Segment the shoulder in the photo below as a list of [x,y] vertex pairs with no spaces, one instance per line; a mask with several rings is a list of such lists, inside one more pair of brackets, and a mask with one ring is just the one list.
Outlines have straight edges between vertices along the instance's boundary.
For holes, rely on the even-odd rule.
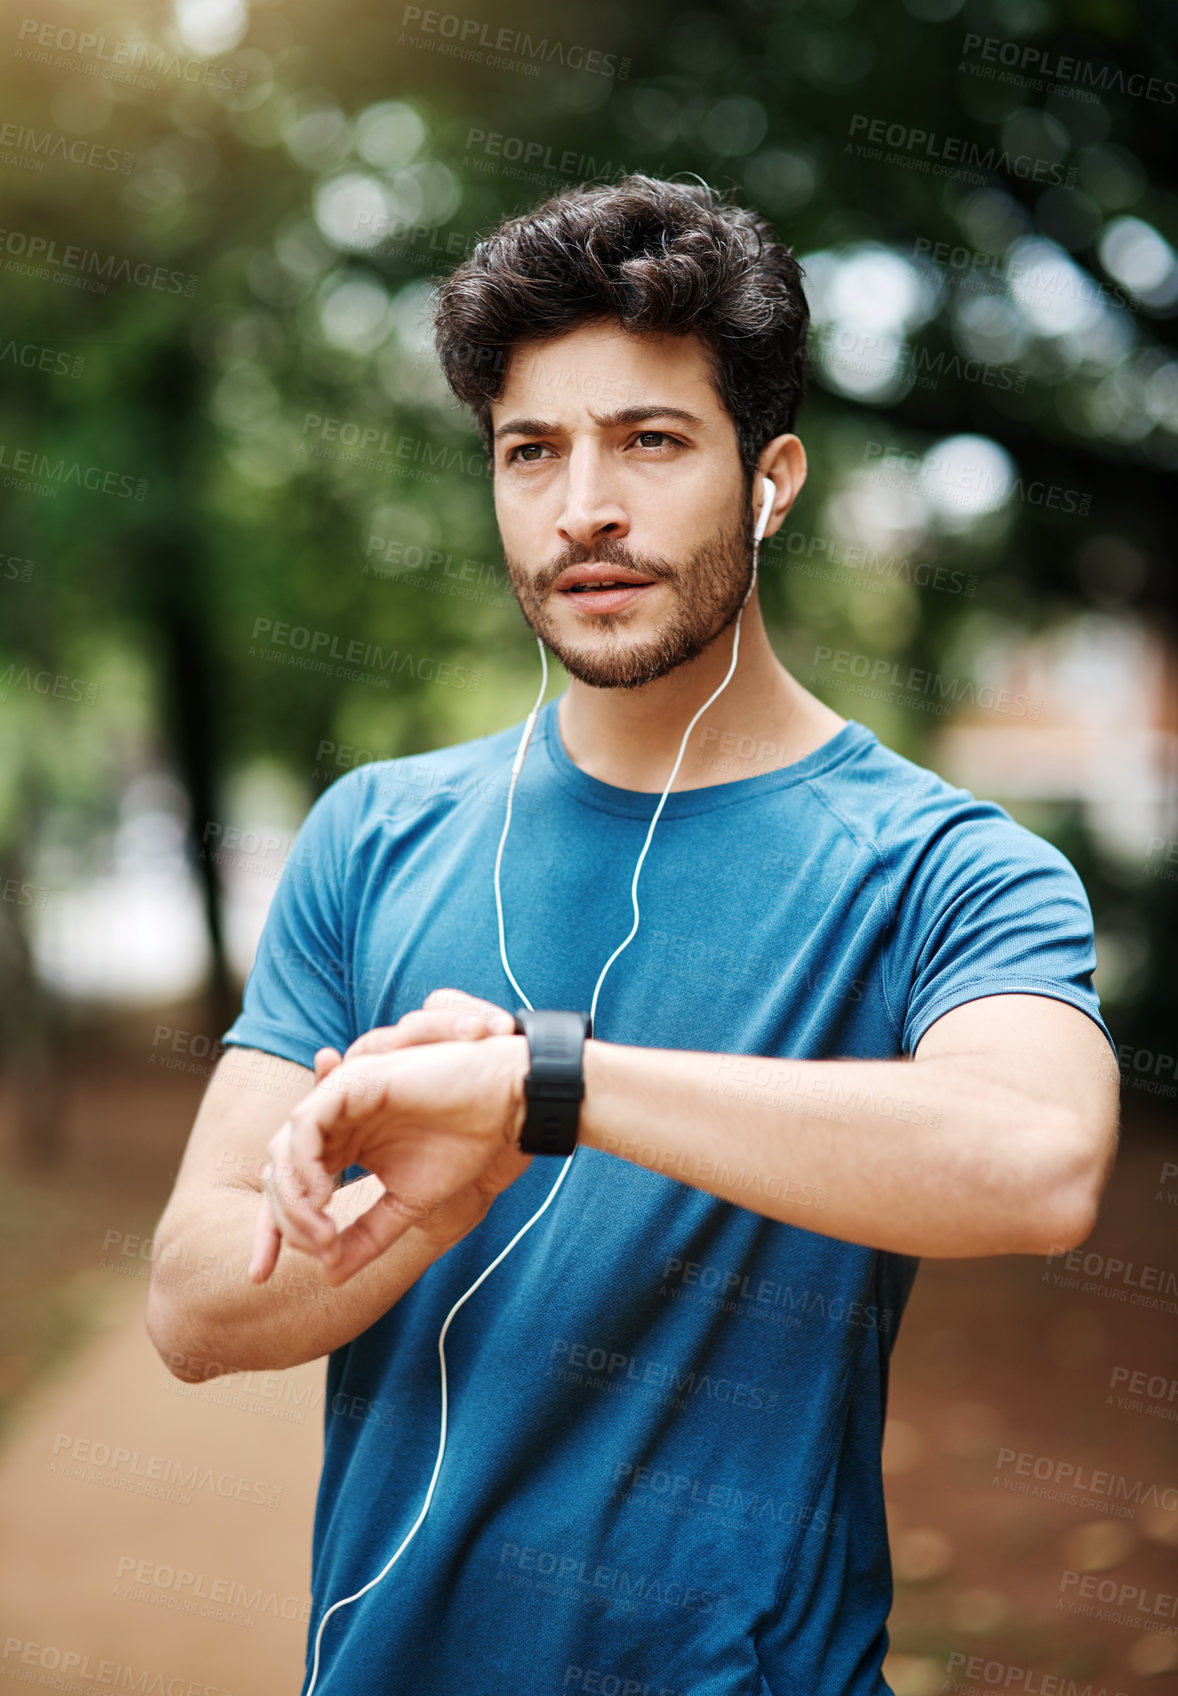
[[325,829],[345,829],[353,843],[373,826],[409,811],[418,812],[424,807],[451,804],[483,784],[501,782],[505,787],[523,723],[500,732],[428,752],[364,763],[336,779],[313,804],[307,821],[318,820]]
[[947,876],[983,876],[988,883],[1004,875],[1033,870],[1054,871],[1079,882],[1073,869],[1060,850],[1019,823],[998,803],[983,799],[884,746],[871,732],[865,732],[846,759],[811,780],[816,795],[848,832],[873,853],[892,879],[904,884],[916,876],[924,880]]

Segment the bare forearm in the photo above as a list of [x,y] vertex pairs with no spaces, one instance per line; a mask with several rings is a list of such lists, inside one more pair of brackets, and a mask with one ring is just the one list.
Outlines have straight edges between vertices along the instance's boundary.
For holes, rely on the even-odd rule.
[[1024,1098],[980,1064],[972,1069],[965,1089],[961,1061],[802,1061],[637,1048],[591,1041],[585,1047],[581,1141],[770,1217],[841,1239],[906,1254],[951,1257],[1039,1251],[1048,1240],[1064,1244],[1070,1231],[1060,1204],[1061,1113],[1046,1098],[1026,1114]]
[[[227,1372],[285,1368],[319,1358],[355,1338],[388,1311],[446,1249],[414,1227],[356,1276],[337,1288],[324,1281],[313,1258],[286,1248],[270,1281],[260,1286],[249,1280],[246,1267],[260,1196],[249,1188],[225,1187],[215,1216],[169,1222],[166,1214],[156,1235],[156,1257],[149,1300],[148,1329],[169,1370],[186,1381],[200,1381]],[[370,1207],[384,1191],[378,1179],[369,1176],[335,1192],[325,1209],[341,1229]]]

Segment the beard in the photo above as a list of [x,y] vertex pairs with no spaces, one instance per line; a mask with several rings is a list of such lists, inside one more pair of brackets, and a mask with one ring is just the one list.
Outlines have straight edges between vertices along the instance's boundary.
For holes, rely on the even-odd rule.
[[[697,548],[684,562],[674,563],[661,556],[634,554],[622,542],[605,540],[593,546],[572,544],[540,570],[531,573],[505,554],[506,567],[523,617],[571,676],[590,687],[631,689],[653,682],[701,654],[733,621],[742,607],[751,580],[753,523],[748,500],[741,499],[737,522]],[[565,569],[587,563],[612,564],[669,586],[675,597],[674,607],[656,634],[644,640],[626,640],[625,630],[636,609],[592,615],[597,638],[579,644],[560,636],[544,602],[547,594]]]

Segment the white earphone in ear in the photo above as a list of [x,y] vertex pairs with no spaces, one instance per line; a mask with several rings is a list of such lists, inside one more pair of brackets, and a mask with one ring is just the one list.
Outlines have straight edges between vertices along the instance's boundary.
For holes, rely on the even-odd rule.
[[754,533],[754,540],[759,543],[763,539],[773,503],[776,497],[776,487],[771,479],[765,477],[765,493],[760,513]]

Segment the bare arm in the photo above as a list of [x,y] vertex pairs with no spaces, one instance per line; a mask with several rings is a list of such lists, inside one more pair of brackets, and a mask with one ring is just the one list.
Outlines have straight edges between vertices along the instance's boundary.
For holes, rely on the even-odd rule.
[[788,1060],[586,1043],[581,1141],[774,1218],[845,1240],[917,1256],[957,1257],[1052,1252],[1076,1246],[1090,1234],[1116,1149],[1118,1071],[1106,1038],[1084,1012],[1050,997],[1010,993],[978,998],[944,1013],[922,1038],[913,1060]]
[[[929,1028],[912,1060],[799,1060],[645,1048],[588,1040],[579,1141],[780,1221],[896,1253],[950,1257],[1054,1252],[1077,1246],[1091,1231],[1116,1150],[1117,1068],[1104,1035],[1086,1013],[1053,998],[1020,992],[976,998],[947,1012]],[[338,1235],[315,1212],[330,1202],[331,1172],[355,1159],[421,1210],[440,1205],[513,1144],[523,1121],[527,1039],[505,1033],[466,1045],[448,1041],[394,1053],[362,1052],[295,1107],[268,1146],[291,1177],[291,1202],[282,1233],[317,1257],[326,1278],[344,1285],[406,1230],[407,1205],[399,1219],[389,1207]]]
[[[358,1336],[394,1305],[432,1263],[472,1227],[482,1213],[465,1208],[409,1229],[347,1284],[336,1288],[324,1279],[314,1258],[287,1247],[267,1283],[254,1283],[247,1271],[263,1189],[260,1177],[268,1139],[315,1083],[315,1074],[303,1067],[256,1050],[234,1048],[222,1057],[202,1102],[171,1197],[157,1228],[147,1315],[148,1333],[172,1374],[189,1383],[231,1372],[283,1368],[314,1360]],[[384,1196],[384,1184],[370,1175],[333,1193],[325,1209],[342,1229]]]

